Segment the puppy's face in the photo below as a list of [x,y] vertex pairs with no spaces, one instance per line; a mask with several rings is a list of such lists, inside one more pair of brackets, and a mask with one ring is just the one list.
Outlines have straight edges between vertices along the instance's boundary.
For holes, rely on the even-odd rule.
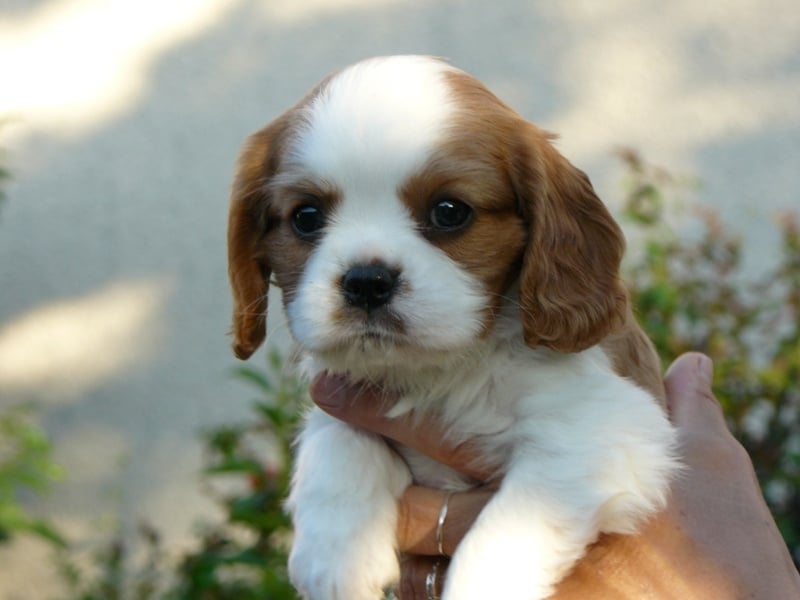
[[624,320],[625,296],[617,276],[623,243],[618,228],[594,193],[587,179],[555,152],[544,133],[509,109],[473,78],[437,60],[423,57],[392,57],[361,62],[329,77],[293,108],[250,138],[241,158],[234,185],[229,226],[230,275],[234,294],[235,354],[246,359],[263,340],[269,278],[281,288],[292,334],[306,350],[346,364],[424,360],[434,353],[453,353],[492,333],[496,315],[510,285],[519,279],[520,314],[526,342],[569,352],[595,344]]

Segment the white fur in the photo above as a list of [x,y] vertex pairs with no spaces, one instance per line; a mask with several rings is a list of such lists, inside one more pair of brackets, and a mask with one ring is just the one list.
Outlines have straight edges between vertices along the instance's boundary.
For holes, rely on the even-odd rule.
[[[600,532],[632,532],[643,518],[662,507],[675,469],[675,434],[662,411],[647,393],[616,375],[600,346],[573,355],[526,348],[512,293],[490,335],[479,340],[482,312],[491,300],[478,279],[420,236],[396,194],[405,177],[425,161],[451,116],[451,102],[440,74],[448,67],[436,60],[402,57],[368,62],[340,73],[307,110],[305,127],[292,146],[292,161],[305,173],[341,190],[342,201],[311,256],[287,312],[292,332],[308,355],[310,371],[328,369],[403,389],[406,395],[389,413],[396,416],[413,409],[417,415],[437,414],[453,438],[478,440],[486,463],[505,473],[502,486],[459,546],[448,572],[444,600],[544,599]],[[300,437],[289,507],[297,530],[289,565],[292,580],[304,597],[314,600],[378,600],[384,587],[396,583],[399,572],[395,536],[398,498],[411,481],[463,490],[470,484],[463,476],[407,448],[400,449],[405,461],[380,438],[350,427],[315,409]],[[349,266],[376,258],[400,270],[403,286],[390,305],[405,325],[405,334],[375,341],[350,322],[345,327],[335,316],[344,303],[337,283]]]
[[441,79],[443,73],[453,69],[445,63],[422,57],[402,56],[371,59],[349,67],[336,75],[322,92],[305,108],[302,117],[306,124],[290,152],[297,161],[318,177],[346,186],[348,190],[365,196],[397,191],[391,187],[402,181],[413,168],[421,164],[453,112],[454,106]]

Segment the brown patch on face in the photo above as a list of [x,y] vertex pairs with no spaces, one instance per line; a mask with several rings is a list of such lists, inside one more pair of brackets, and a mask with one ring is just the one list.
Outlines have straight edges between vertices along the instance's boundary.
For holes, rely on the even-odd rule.
[[588,178],[558,153],[549,141],[553,138],[522,118],[475,79],[455,70],[445,75],[458,105],[457,116],[429,167],[403,190],[403,197],[420,223],[426,223],[424,213],[440,189],[462,198],[475,208],[475,220],[466,228],[432,241],[486,284],[488,292],[498,298],[519,274],[521,315],[526,343],[531,347],[542,346],[565,352],[584,350],[623,326],[628,310],[627,295],[618,274],[625,243],[621,231],[593,190]]
[[[489,334],[494,318],[511,283],[517,278],[527,237],[526,227],[519,210],[509,171],[509,137],[513,130],[513,118],[519,118],[476,80],[460,72],[452,72],[445,75],[456,97],[459,110],[444,139],[422,171],[410,179],[400,190],[400,196],[429,240],[481,282],[490,300],[484,319],[484,334]],[[474,210],[471,220],[462,228],[449,232],[436,230],[431,223],[431,211],[441,199],[456,199],[464,202]]]
[[269,205],[272,226],[266,234],[261,247],[264,256],[268,256],[272,266],[273,282],[283,291],[283,301],[285,306],[292,300],[308,259],[316,245],[316,238],[303,239],[293,228],[292,217],[297,209],[304,206],[310,206],[320,210],[326,219],[330,218],[341,199],[340,191],[324,182],[319,182],[307,177],[300,176],[296,178],[281,177],[281,182],[272,187]]
[[[514,278],[518,269],[518,261],[525,238],[523,224],[516,210],[512,189],[496,164],[472,153],[468,144],[453,143],[450,149],[444,149],[429,164],[423,172],[413,177],[403,187],[399,194],[420,227],[420,231],[434,244],[481,282],[490,300],[484,320],[486,334],[493,322],[493,317],[502,302],[503,295]],[[445,199],[462,201],[472,209],[472,215],[465,226],[453,231],[437,231],[431,223],[431,213],[438,202]]]

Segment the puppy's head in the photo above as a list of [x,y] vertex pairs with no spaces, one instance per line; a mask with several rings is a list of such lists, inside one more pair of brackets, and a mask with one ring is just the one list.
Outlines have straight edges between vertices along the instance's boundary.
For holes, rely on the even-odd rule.
[[427,353],[451,353],[492,332],[498,311],[510,286],[518,280],[521,323],[526,344],[568,352],[590,347],[623,324],[627,297],[618,274],[624,243],[620,231],[584,175],[556,152],[546,134],[502,103],[477,80],[433,58],[393,57],[366,60],[328,77],[303,100],[249,139],[241,155],[233,187],[228,233],[230,278],[234,296],[233,334],[235,355],[246,359],[264,340],[269,281],[280,286],[292,334],[305,349],[323,356],[346,356],[352,361],[423,359]]

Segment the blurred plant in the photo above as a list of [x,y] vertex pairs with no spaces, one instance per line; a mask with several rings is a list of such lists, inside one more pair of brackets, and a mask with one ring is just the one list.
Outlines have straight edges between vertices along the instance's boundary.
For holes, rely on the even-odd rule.
[[34,517],[20,499],[25,492],[39,494],[46,492],[51,483],[63,477],[63,471],[52,459],[52,446],[44,431],[37,426],[33,419],[33,411],[28,407],[18,406],[5,409],[0,413],[0,543],[9,541],[15,534],[25,533],[34,535],[58,546],[64,546],[64,540],[60,533],[47,520]]
[[136,547],[139,552],[135,559],[132,555],[132,544],[127,543],[122,535],[114,536],[112,540],[93,551],[89,558],[87,568],[84,561],[76,557],[76,547],[65,548],[55,555],[54,561],[65,587],[63,598],[71,600],[154,600],[162,597],[170,577],[167,559],[163,550],[159,534],[152,528],[146,525],[140,525],[137,532],[142,548]]
[[244,424],[219,426],[204,435],[207,466],[203,473],[203,489],[215,499],[224,511],[225,521],[205,525],[196,546],[178,557],[166,554],[157,531],[148,526],[139,527],[140,549],[129,544],[121,533],[92,556],[92,571],[88,573],[66,552],[58,558],[63,581],[68,589],[67,598],[74,600],[195,600],[285,600],[297,598],[285,572],[292,524],[281,506],[288,493],[290,474],[290,446],[303,411],[306,388],[297,378],[285,374],[281,357],[276,351],[269,354],[267,371],[239,367],[234,375],[248,382],[258,391],[258,398],[253,402],[254,416]]
[[[242,600],[296,598],[285,568],[291,534],[291,522],[282,505],[289,491],[291,443],[298,426],[307,388],[297,378],[284,374],[282,358],[276,351],[269,354],[269,374],[248,368],[238,368],[235,374],[254,385],[261,395],[254,403],[255,419],[245,424],[218,428],[207,435],[207,446],[210,456],[206,474],[211,478],[231,475],[245,481],[242,490],[217,496],[226,511],[227,521],[223,524],[209,529],[203,537],[200,547],[182,560],[179,570],[180,583],[175,589],[175,597]],[[265,456],[270,458],[265,466]]]
[[645,243],[627,270],[638,317],[655,344],[665,365],[687,350],[703,351],[715,361],[714,389],[723,406],[731,428],[751,456],[765,496],[796,562],[800,562],[800,363],[800,229],[795,215],[785,214],[779,219],[780,249],[771,271],[756,280],[744,273],[742,241],[724,229],[717,214],[707,208],[694,215],[702,230],[695,240],[679,237],[663,216],[668,203],[686,187],[685,183],[642,161],[633,151],[623,151],[620,156],[627,167],[629,181],[625,215]]

